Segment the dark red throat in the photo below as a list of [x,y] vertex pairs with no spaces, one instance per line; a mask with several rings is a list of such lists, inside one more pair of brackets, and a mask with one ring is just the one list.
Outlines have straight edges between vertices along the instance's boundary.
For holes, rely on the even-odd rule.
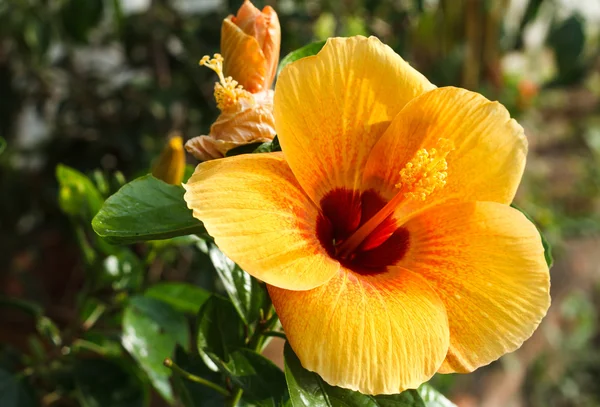
[[408,230],[397,226],[392,219],[388,218],[375,229],[353,252],[343,257],[339,255],[337,248],[363,224],[385,206],[386,202],[375,190],[368,190],[361,193],[355,190],[343,189],[336,189],[329,192],[320,202],[321,214],[317,221],[317,235],[321,243],[331,257],[335,258],[344,266],[359,274],[370,275],[385,272],[387,266],[394,264],[403,258],[409,247],[410,242]]

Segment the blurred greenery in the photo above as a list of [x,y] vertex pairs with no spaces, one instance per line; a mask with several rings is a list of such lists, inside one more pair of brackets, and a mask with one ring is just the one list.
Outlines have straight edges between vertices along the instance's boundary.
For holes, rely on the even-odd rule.
[[[214,74],[197,66],[201,56],[218,52],[221,20],[239,7],[242,0],[0,0],[0,406],[219,406],[237,395],[229,393],[236,387],[248,388],[239,405],[266,405],[286,401],[285,388],[279,400],[265,401],[264,386],[281,386],[284,374],[258,353],[279,331],[263,284],[251,278],[228,259],[203,235],[202,225],[176,204],[167,214],[152,209],[156,200],[146,199],[147,219],[129,217],[129,231],[151,223],[159,228],[166,219],[195,234],[176,238],[157,229],[147,236],[111,237],[112,225],[93,219],[107,197],[116,214],[129,216],[118,200],[139,183],[161,191],[164,201],[184,193],[180,187],[166,185],[146,174],[172,131],[179,131],[187,139],[207,132],[218,112],[213,99]],[[270,4],[277,10],[282,26],[282,55],[333,35],[376,35],[437,85],[463,86],[502,102],[526,129],[530,148],[528,166],[515,203],[533,218],[554,248],[553,307],[536,335],[519,351],[469,376],[436,376],[432,383],[459,405],[600,406],[600,321],[600,16],[598,1],[536,0],[290,0],[256,1],[257,6]],[[223,384],[226,395],[193,381],[191,377]],[[276,142],[250,148],[259,151],[279,149]],[[163,358],[172,357],[175,368],[164,367]],[[315,380],[299,370],[293,377]],[[262,373],[240,377],[239,370]],[[292,356],[286,354],[287,374]],[[281,348],[275,361],[283,362]],[[422,387],[419,397],[428,400]]]

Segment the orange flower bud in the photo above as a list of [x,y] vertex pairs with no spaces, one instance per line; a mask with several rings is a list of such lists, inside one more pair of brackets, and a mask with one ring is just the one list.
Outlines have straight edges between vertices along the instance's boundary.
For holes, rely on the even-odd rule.
[[276,12],[268,5],[261,11],[254,6],[250,1],[246,0],[239,9],[236,16],[231,15],[223,21],[221,33],[221,51],[225,60],[224,67],[224,76],[230,76],[240,83],[248,92],[255,93],[269,89],[273,83],[279,59],[281,36],[279,21]]
[[167,144],[164,148],[152,169],[152,175],[158,179],[170,184],[177,185],[181,184],[184,175],[185,165],[185,156],[183,148],[183,141],[181,135],[177,132],[172,132]]

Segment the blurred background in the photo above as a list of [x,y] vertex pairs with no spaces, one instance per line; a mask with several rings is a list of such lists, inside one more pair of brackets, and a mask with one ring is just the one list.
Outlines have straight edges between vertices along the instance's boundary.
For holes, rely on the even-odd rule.
[[[108,340],[119,335],[119,304],[127,293],[139,291],[159,281],[185,281],[209,286],[204,271],[210,265],[205,254],[188,245],[148,245],[106,250],[85,245],[91,234],[89,220],[72,208],[87,204],[72,199],[56,178],[56,166],[62,163],[89,176],[95,189],[105,198],[126,181],[147,172],[173,130],[181,131],[185,139],[206,133],[218,113],[212,96],[214,73],[197,65],[203,55],[218,52],[221,20],[239,8],[241,0],[0,0],[0,287],[0,394],[5,372],[15,372],[26,386],[14,406],[111,406],[90,399],[78,377],[95,377],[78,363],[77,348],[94,345],[118,356],[118,340]],[[535,219],[553,248],[552,289],[553,304],[539,331],[520,350],[473,374],[435,377],[434,384],[460,406],[600,406],[600,0],[271,0],[255,0],[256,6],[272,5],[278,12],[282,28],[282,56],[307,43],[332,36],[375,35],[389,45],[438,86],[462,86],[502,102],[525,128],[530,147],[526,174],[515,203]],[[103,325],[93,332],[85,327],[100,303],[108,309]],[[115,381],[128,370],[122,366],[102,366]],[[143,398],[157,407],[165,403],[148,390]]]

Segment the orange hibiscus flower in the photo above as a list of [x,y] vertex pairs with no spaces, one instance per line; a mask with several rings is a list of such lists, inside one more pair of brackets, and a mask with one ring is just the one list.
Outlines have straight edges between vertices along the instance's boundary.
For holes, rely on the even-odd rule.
[[186,186],[185,200],[223,251],[251,275],[265,281],[289,342],[305,368],[316,372],[328,383],[370,394],[390,394],[417,387],[435,373],[468,372],[518,348],[535,330],[549,306],[549,275],[539,234],[532,223],[510,206],[524,169],[527,145],[522,128],[511,118],[504,107],[475,93],[456,88],[437,88],[376,38],[355,37],[330,39],[318,55],[302,59],[284,68],[278,80],[274,100],[275,125],[283,153],[243,155],[200,164]]

